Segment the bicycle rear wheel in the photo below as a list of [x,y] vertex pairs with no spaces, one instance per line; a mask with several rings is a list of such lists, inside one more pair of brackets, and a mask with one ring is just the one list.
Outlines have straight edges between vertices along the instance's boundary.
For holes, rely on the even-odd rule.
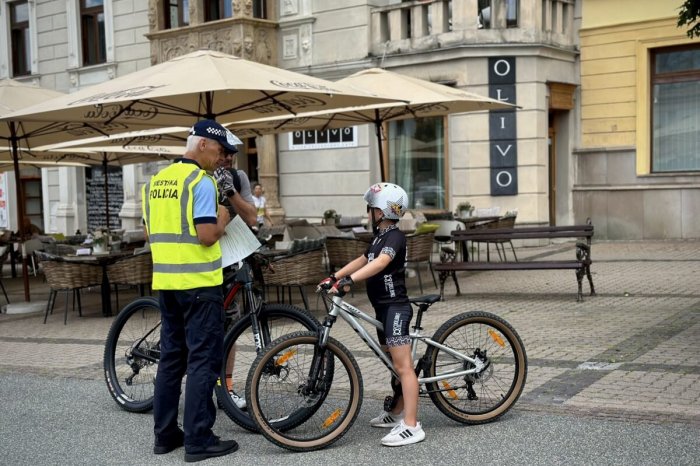
[[[432,339],[462,354],[478,359],[482,369],[473,374],[457,376],[426,384],[431,400],[440,411],[452,419],[465,424],[481,424],[495,420],[509,410],[518,399],[525,384],[527,369],[527,360],[523,343],[514,328],[500,317],[486,312],[470,312],[458,315],[443,324],[435,333]],[[430,346],[425,354],[429,364],[428,377],[471,369],[476,365],[456,358],[440,348]]]
[[156,374],[160,355],[160,323],[161,315],[158,300],[153,297],[142,297],[125,306],[115,319],[110,328],[106,341],[103,359],[103,365],[106,382],[112,397],[122,409],[132,412],[145,412],[152,409]]
[[[251,365],[256,357],[256,346],[252,329],[252,318],[250,314],[246,314],[234,322],[224,341],[223,361],[216,389],[217,398],[226,414],[238,425],[248,430],[257,431],[257,427],[244,407],[246,388],[246,382]],[[258,315],[258,319],[264,346],[280,336],[294,332],[304,330],[316,331],[320,325],[317,319],[307,311],[291,305],[275,304],[264,304]]]
[[[323,358],[318,347],[318,334],[314,332],[298,332],[283,337],[271,343],[256,359],[252,366],[248,377],[246,395],[252,417],[263,435],[278,446],[295,451],[310,451],[323,448],[340,439],[351,427],[361,408],[363,383],[359,367],[350,352],[339,341],[329,337]],[[318,364],[320,369],[315,380],[310,380],[310,371],[314,364]],[[326,377],[332,371],[332,378]]]

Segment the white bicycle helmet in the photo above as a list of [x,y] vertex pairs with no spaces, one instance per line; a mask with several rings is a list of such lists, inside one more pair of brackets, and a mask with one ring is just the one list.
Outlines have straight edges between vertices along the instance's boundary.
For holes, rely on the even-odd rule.
[[380,209],[384,213],[384,218],[394,220],[399,220],[404,214],[408,205],[408,196],[404,189],[395,184],[389,183],[376,183],[367,190],[364,196],[366,203],[371,207]]

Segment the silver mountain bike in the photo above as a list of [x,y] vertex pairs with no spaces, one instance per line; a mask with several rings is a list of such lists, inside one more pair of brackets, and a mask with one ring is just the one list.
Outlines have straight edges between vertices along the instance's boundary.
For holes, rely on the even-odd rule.
[[[329,304],[328,315],[318,332],[301,331],[280,337],[259,354],[251,366],[247,381],[246,396],[251,416],[265,437],[279,446],[296,451],[309,451],[323,448],[338,440],[349,430],[360,411],[363,397],[363,381],[357,362],[348,349],[329,335],[338,316],[349,324],[398,381],[398,377],[389,357],[358,320],[382,329],[381,323],[336,295],[322,294]],[[487,312],[468,312],[455,316],[441,325],[431,338],[422,334],[421,322],[424,312],[440,298],[438,294],[409,300],[418,310],[410,333],[413,357],[421,396],[428,396],[437,408],[450,418],[465,424],[481,424],[495,420],[508,411],[519,398],[526,380],[527,360],[523,343],[514,328],[503,319]],[[424,355],[416,360],[418,342],[427,346]],[[386,397],[385,409],[392,405],[392,397]],[[278,421],[297,417],[293,424]],[[395,396],[400,393],[400,387],[393,384]],[[305,415],[300,423],[300,411]]]

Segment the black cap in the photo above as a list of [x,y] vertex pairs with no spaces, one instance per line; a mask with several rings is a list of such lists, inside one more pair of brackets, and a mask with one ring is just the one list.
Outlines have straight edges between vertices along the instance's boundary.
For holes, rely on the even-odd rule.
[[238,152],[236,145],[242,144],[242,141],[231,132],[220,124],[213,120],[201,120],[194,125],[190,130],[190,135],[195,135],[214,140],[220,143],[228,153],[234,153]]

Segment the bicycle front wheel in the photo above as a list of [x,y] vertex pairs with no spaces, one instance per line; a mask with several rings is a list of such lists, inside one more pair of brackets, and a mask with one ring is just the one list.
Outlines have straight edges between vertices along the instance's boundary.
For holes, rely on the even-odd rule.
[[[274,341],[257,357],[251,368],[248,378],[246,395],[252,417],[263,435],[278,446],[295,451],[310,451],[323,448],[340,439],[351,427],[361,408],[363,384],[360,370],[353,356],[342,344],[333,338],[329,338],[324,352],[318,346],[318,334],[314,332],[297,332]],[[311,377],[312,367],[318,367],[315,377]]]
[[[234,322],[224,341],[224,356],[219,379],[216,388],[217,398],[226,414],[238,425],[248,430],[257,431],[257,427],[248,414],[245,396],[248,372],[256,355],[255,335],[252,330],[252,314],[246,314]],[[264,304],[258,315],[262,346],[283,335],[298,331],[307,330],[316,331],[320,324],[316,318],[307,311],[291,305],[273,304]]]
[[426,384],[431,400],[440,411],[452,419],[465,424],[481,424],[495,420],[509,410],[518,399],[525,384],[527,369],[527,359],[523,343],[514,328],[500,317],[486,312],[470,312],[458,315],[443,324],[435,333],[433,340],[474,359],[476,363],[467,362],[451,355],[445,350],[432,346],[426,352],[429,367],[427,377],[433,377],[473,369],[478,369],[474,373],[449,377],[439,381]]
[[161,316],[158,299],[151,297],[142,297],[125,306],[112,323],[106,341],[103,359],[103,365],[106,382],[112,397],[122,409],[132,412],[144,412],[152,410],[156,375],[160,353],[160,322]]

